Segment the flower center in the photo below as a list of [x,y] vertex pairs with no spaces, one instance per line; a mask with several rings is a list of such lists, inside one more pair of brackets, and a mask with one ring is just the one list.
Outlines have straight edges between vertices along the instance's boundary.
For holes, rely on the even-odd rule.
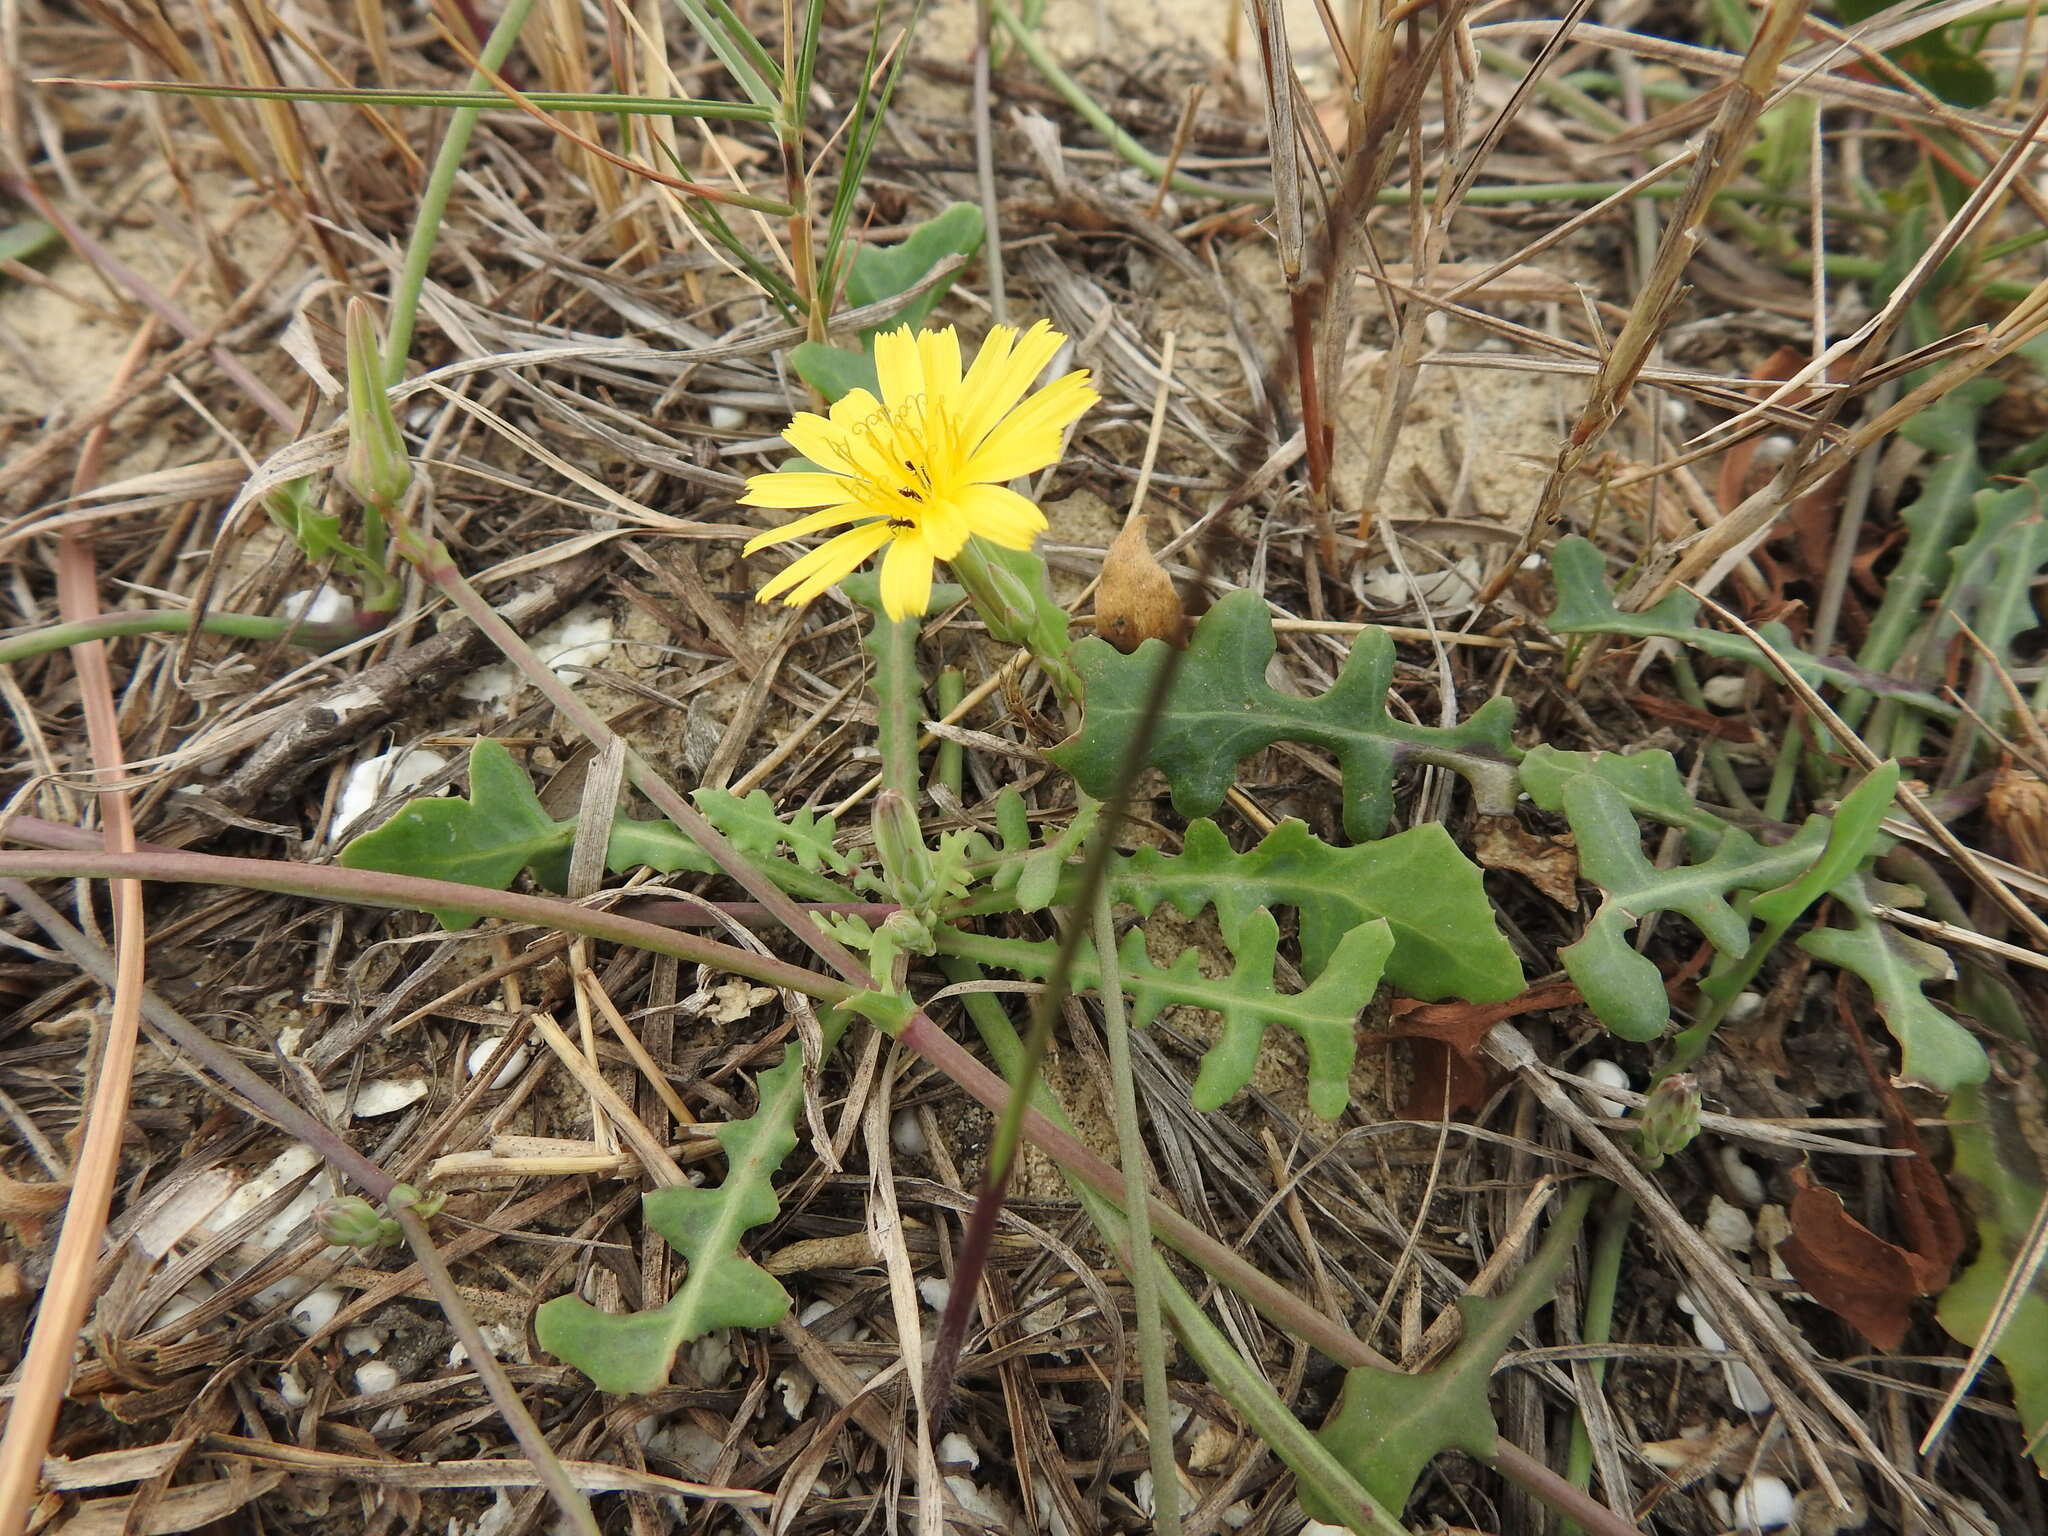
[[856,473],[850,477],[852,498],[897,529],[915,530],[925,507],[944,492],[955,434],[943,402],[917,394],[893,408],[883,407],[849,429],[848,437],[838,446]]

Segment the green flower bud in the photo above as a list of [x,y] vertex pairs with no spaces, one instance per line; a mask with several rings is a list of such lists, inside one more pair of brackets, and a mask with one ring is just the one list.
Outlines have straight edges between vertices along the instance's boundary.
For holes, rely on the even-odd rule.
[[915,812],[904,796],[895,789],[882,789],[875,798],[872,821],[876,845],[891,891],[898,903],[906,907],[918,906],[927,896],[930,882],[930,859]]
[[390,1224],[368,1200],[358,1196],[343,1196],[323,1202],[315,1210],[315,1224],[324,1240],[330,1243],[360,1249],[377,1248],[390,1240],[387,1229]]
[[385,390],[380,345],[376,324],[367,305],[354,298],[347,310],[346,333],[349,443],[339,474],[351,491],[366,504],[384,510],[395,506],[409,489],[413,473],[407,450]]
[[1638,1158],[1646,1169],[1657,1169],[1665,1159],[1680,1152],[1696,1138],[1700,1129],[1701,1095],[1696,1077],[1682,1073],[1661,1078],[1652,1088],[1644,1105],[1636,1112],[1635,1123],[1638,1134]]

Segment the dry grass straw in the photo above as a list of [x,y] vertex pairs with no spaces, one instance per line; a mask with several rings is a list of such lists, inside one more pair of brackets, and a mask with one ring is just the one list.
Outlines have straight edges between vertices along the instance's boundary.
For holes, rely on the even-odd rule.
[[[1699,305],[1683,277],[1740,155],[1666,155],[1586,212],[1560,204],[1551,223],[1465,250],[1469,191],[1542,143],[1545,175],[1670,141],[1672,119],[1611,142],[1553,113],[1544,86],[1599,50],[1729,87],[1694,123],[1732,152],[1762,103],[1796,89],[1836,113],[1871,113],[1968,136],[1994,165],[1936,245],[1945,255],[1991,239],[2003,209],[2023,195],[2038,124],[2023,113],[1959,112],[1843,67],[1965,7],[1881,19],[1798,52],[1781,26],[1747,57],[1562,18],[1472,23],[1463,10],[1350,9],[1326,22],[1349,93],[1340,152],[1329,151],[1271,6],[1258,12],[1289,310],[1277,331],[1203,242],[1230,248],[1224,215],[1118,189],[1069,118],[1054,123],[1050,155],[1113,237],[1034,226],[950,310],[1067,320],[1111,408],[1092,423],[1048,497],[1130,494],[1166,331],[1125,245],[1143,249],[1238,319],[1220,345],[1183,333],[1147,513],[1172,537],[1162,559],[1221,529],[1217,584],[1258,584],[1275,608],[1282,675],[1297,692],[1326,687],[1360,625],[1328,578],[1363,556],[1329,507],[1301,504],[1292,469],[1358,434],[1384,530],[1404,489],[1391,453],[1430,367],[1541,367],[1590,378],[1543,503],[1562,523],[1580,512],[1581,476],[1619,435],[1636,384],[1748,414],[1708,441],[1620,465],[1610,489],[1636,491],[1741,433],[1791,431],[1798,466],[1683,553],[1666,584],[1713,576],[1825,468],[1878,446],[1913,409],[2009,356],[2041,330],[2036,300],[1944,343],[1935,374],[1888,410],[1858,423],[1846,413],[1901,366],[1889,342],[1929,262],[1831,359],[1861,372],[1806,394],[1758,392],[1735,359],[1656,356]],[[420,375],[399,393],[463,563],[518,615],[523,583],[562,580],[559,608],[624,569],[644,598],[603,713],[637,747],[857,820],[870,765],[852,628],[833,607],[790,629],[766,629],[725,555],[751,528],[729,502],[790,399],[776,356],[804,334],[749,303],[719,262],[692,244],[675,186],[633,179],[608,153],[657,169],[673,183],[682,153],[672,123],[653,118],[628,142],[605,119],[488,112],[422,298]],[[489,949],[406,922],[316,921],[297,901],[181,892],[153,897],[152,932],[166,950],[248,954],[226,1027],[267,1046],[277,1018],[258,1005],[269,990],[302,997],[311,1046],[258,1067],[323,1092],[364,1076],[420,1070],[435,1085],[419,1119],[358,1128],[389,1168],[460,1170],[502,1194],[456,1187],[467,1223],[443,1246],[479,1308],[510,1315],[576,1283],[581,1268],[618,1301],[672,1284],[673,1261],[632,1217],[634,1190],[583,1183],[586,1173],[674,1183],[704,1154],[666,1118],[716,1124],[746,1110],[745,1079],[788,1020],[774,1007],[714,1023],[689,1003],[717,980],[595,950],[571,970],[565,944]],[[128,268],[108,227],[61,206],[115,293],[167,300],[164,321],[185,339],[42,437],[7,447],[10,548],[69,529],[93,531],[108,572],[225,605],[269,603],[319,576],[278,550],[248,513],[273,486],[333,465],[335,433],[299,432],[318,388],[266,344],[289,310],[274,293],[340,264],[342,276],[373,289],[386,280],[398,189],[441,121],[422,109],[295,108],[200,100],[164,110],[282,212],[247,290],[202,306]],[[607,1417],[545,1365],[519,1367],[517,1383],[584,1487],[763,1508],[777,1531],[858,1520],[851,1501],[889,1502],[926,1523],[948,1511],[929,1447],[909,1435],[901,1359],[979,1153],[981,1122],[894,1065],[878,1045],[826,1080],[818,1144],[791,1162],[782,1218],[762,1246],[865,1244],[872,1211],[898,1240],[787,1274],[800,1305],[833,1310],[751,1342],[734,1374]],[[1485,1281],[1522,1240],[1522,1195],[1613,1150],[1598,1121],[1570,1104],[1533,1056],[1569,1049],[1565,1031],[1527,1022],[1528,1055],[1512,1053],[1528,1096],[1474,1125],[1414,1133],[1370,1097],[1360,1124],[1314,1143],[1285,1095],[1253,1095],[1228,1114],[1197,1116],[1184,1102],[1196,1041],[1166,1027],[1133,1041],[1160,1187],[1184,1211],[1335,1317],[1388,1316],[1367,1355],[1441,1342],[1455,1297]],[[343,757],[381,731],[396,741],[513,735],[522,748],[568,746],[546,713],[449,719],[417,667],[443,615],[417,594],[385,635],[322,659],[125,644],[119,699],[144,831],[314,855]],[[1035,1477],[1071,1520],[1128,1496],[1135,1442],[1119,1442],[1126,1298],[1071,1213],[1034,1185],[989,1274],[987,1352],[969,1357],[970,1434],[994,1448],[981,1483],[1017,1495]],[[1718,1408],[1658,1353],[1669,1325],[1658,1288],[1697,1271],[1723,1333],[1780,1390],[1816,1482],[1887,1478],[1901,1498],[1939,1502],[1858,1425],[1907,1389],[1847,1376],[1697,1235],[1696,1209],[1638,1177],[1657,1254],[1617,1367],[1604,1464],[1647,1487],[1634,1457],[1676,1382],[1679,1419]],[[265,1375],[236,1367],[224,1427],[194,1431],[180,1454],[242,1469],[344,1479],[378,1496],[533,1484],[471,1376],[427,1370],[404,1386],[414,1423],[400,1432],[304,1349],[302,1367],[322,1395],[300,1420],[278,1416]],[[963,191],[1000,210],[1014,236],[1045,187],[1008,154],[1012,114],[1058,110],[983,50],[969,122],[913,100],[871,177],[909,218]],[[1459,636],[1441,621],[1396,626],[1395,636],[1444,642],[1445,660],[1396,680],[1415,710],[1521,687],[1546,737],[1561,746],[1608,746],[1638,727],[1601,675],[1573,705],[1535,671],[1546,655],[1521,628]],[[970,752],[962,819],[1020,776],[1041,826],[1067,809],[1057,786],[1021,767],[1048,735],[1046,700],[953,625],[928,638],[982,680],[943,719],[1015,754]],[[593,13],[550,4],[536,84],[684,94],[683,38],[657,5]],[[1652,269],[1634,294],[1601,292],[1597,326],[1517,286],[1657,180],[1690,170]],[[270,1346],[239,1279],[216,1293],[200,1323],[121,1318],[80,1380],[114,1391],[130,1362],[190,1399],[199,1373]],[[153,69],[170,79],[289,79],[305,63],[278,12],[202,48],[192,10],[166,3],[106,9]],[[51,780],[9,783],[49,820],[75,819],[75,733],[56,667],[17,671],[5,692],[23,750]],[[138,1077],[184,1118],[149,1124],[157,1168],[261,1165],[278,1141],[256,1130],[182,1154],[210,1108],[147,1052]],[[1354,331],[1389,347],[1384,393],[1367,422],[1332,421],[1297,435],[1271,408],[1269,375],[1327,407],[1351,367]],[[166,463],[122,463],[119,510],[63,500],[61,479],[93,432],[166,433],[163,458],[190,481],[148,482]],[[1286,1492],[1256,1445],[1233,1444],[1189,1502],[1209,1528],[1240,1498],[1268,1528]],[[1232,811],[1234,834],[1326,806],[1326,788],[1297,758],[1255,764]],[[396,25],[375,0],[358,0],[361,56],[335,62],[389,84],[460,77],[461,61],[393,46]],[[534,1021],[548,1054],[507,1091],[462,1078],[455,1056],[491,1021]],[[1142,103],[1185,173],[1213,176],[1241,148],[1215,140],[1180,80]],[[1225,1297],[1215,1310],[1289,1399],[1307,1409],[1306,1351]],[[337,1270],[358,1290],[337,1327],[407,1318],[426,1291],[416,1265],[379,1277],[367,1265]],[[1860,1146],[1858,1125],[1821,1128],[1731,1113],[1710,1134],[1832,1156]],[[45,1024],[88,996],[76,978],[22,958],[21,1019]],[[225,518],[217,501],[232,452],[165,385],[175,375],[262,467]],[[7,1092],[55,1144],[76,1112],[10,1058]],[[776,1378],[800,1368],[819,1385],[782,1453],[753,1430],[779,1411]],[[1071,596],[1092,576],[1106,532],[1062,529],[1054,568]],[[1566,923],[1538,903],[1506,907],[1536,956],[1566,939]],[[679,1477],[674,1426],[718,1444],[717,1477]],[[1538,1422],[1567,1400],[1569,1377],[1539,1358],[1526,1375]],[[1507,355],[1437,345],[1429,321],[1498,335]],[[351,725],[318,741],[296,733],[318,712],[349,708]],[[1387,326],[1352,306],[1360,269],[1383,295]],[[1100,1070],[1100,1046],[1077,1031],[1063,1073]],[[132,1431],[173,1446],[186,1402]],[[1523,49],[1513,81],[1474,63],[1489,48]],[[1979,1472],[1983,1451],[1952,1445],[1940,1471]],[[1452,1493],[1427,1488],[1418,1509],[1459,1518]],[[926,1130],[910,1155],[891,1141],[908,1113]],[[317,1451],[282,1442],[281,1422],[325,1436]],[[1222,1407],[1189,1388],[1206,1423],[1228,1428]]]

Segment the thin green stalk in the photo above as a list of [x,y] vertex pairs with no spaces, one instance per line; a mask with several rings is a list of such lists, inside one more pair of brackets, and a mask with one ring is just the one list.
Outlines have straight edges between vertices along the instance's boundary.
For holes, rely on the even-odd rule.
[[[1580,1337],[1584,1344],[1605,1344],[1611,1341],[1620,1266],[1635,1207],[1633,1195],[1617,1187],[1608,1197],[1589,1261]],[[1565,1476],[1575,1488],[1588,1489],[1593,1462],[1591,1436],[1584,1412],[1575,1414]],[[1595,1393],[1602,1389],[1608,1364],[1601,1359],[1587,1362],[1586,1377]],[[1560,1527],[1560,1536],[1583,1536],[1582,1527],[1568,1520]]]
[[[1156,179],[1166,177],[1167,163],[1126,132],[1058,62],[1030,28],[1024,27],[1005,0],[990,0],[990,15],[1010,36],[1047,82],[1084,120],[1105,138],[1118,155]],[[1172,189],[1191,195],[1231,202],[1264,204],[1273,201],[1270,189],[1227,187],[1206,183],[1177,172],[1167,183]]]
[[[957,801],[963,793],[964,775],[964,749],[957,740],[942,740],[937,748],[933,782],[947,790]],[[936,683],[937,718],[944,719],[960,706],[966,691],[964,676],[959,669],[948,667],[939,672]]]
[[1123,990],[1114,959],[1117,953],[1113,904],[1106,886],[1097,890],[1094,911],[1093,948],[1102,959],[1099,992],[1111,1074],[1112,1097],[1120,1160],[1124,1174],[1128,1246],[1135,1260],[1129,1271],[1135,1304],[1140,1365],[1154,1487],[1153,1529],[1157,1536],[1177,1536],[1181,1529],[1178,1468],[1174,1453],[1158,1265],[1153,1248],[1145,1177],[1146,1153],[1140,1123]]
[[913,810],[919,797],[917,705],[922,688],[914,654],[920,625],[913,620],[894,620],[879,612],[875,617],[878,669],[873,685],[878,705],[878,743],[883,788],[894,789]]
[[1782,822],[1787,819],[1791,798],[1805,754],[1805,719],[1803,715],[1794,717],[1778,745],[1772,775],[1762,808],[1763,815],[1771,821]]
[[181,610],[114,611],[75,623],[59,624],[0,639],[0,665],[24,661],[91,640],[131,635],[201,633],[264,641],[280,641],[322,651],[362,638],[375,629],[350,621],[317,624],[279,616]]
[[[419,205],[399,278],[392,295],[383,363],[386,385],[395,385],[403,380],[421,291],[455,181],[482,109],[463,107],[453,111]],[[512,52],[534,0],[508,0],[478,56],[482,68],[470,76],[469,91],[481,92],[492,82],[483,71],[498,72]]]

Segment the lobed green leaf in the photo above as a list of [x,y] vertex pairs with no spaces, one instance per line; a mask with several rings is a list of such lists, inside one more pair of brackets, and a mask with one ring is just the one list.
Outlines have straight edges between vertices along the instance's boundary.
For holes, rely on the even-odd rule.
[[[1382,835],[1392,811],[1394,772],[1407,765],[1433,764],[1450,768],[1470,780],[1482,810],[1498,814],[1512,808],[1515,764],[1521,754],[1511,740],[1513,705],[1503,697],[1490,700],[1470,720],[1452,728],[1435,728],[1393,719],[1386,706],[1394,659],[1392,640],[1377,628],[1362,632],[1334,686],[1319,698],[1300,699],[1277,692],[1265,679],[1277,646],[1270,618],[1258,593],[1241,590],[1227,595],[1196,625],[1143,763],[1162,772],[1169,781],[1176,810],[1188,817],[1210,814],[1221,805],[1243,760],[1281,740],[1304,742],[1332,752],[1341,768],[1345,833],[1357,843]],[[1082,731],[1048,755],[1092,795],[1105,798],[1114,786],[1125,744],[1135,729],[1156,674],[1171,652],[1154,639],[1127,656],[1096,636],[1076,642],[1071,655],[1085,686],[1086,710]]]
[[803,1064],[799,1044],[790,1042],[780,1065],[758,1075],[759,1104],[753,1117],[721,1125],[714,1133],[727,1158],[727,1175],[716,1188],[669,1187],[644,1195],[642,1208],[649,1225],[690,1262],[684,1280],[664,1306],[630,1314],[608,1314],[571,1295],[555,1298],[537,1309],[534,1331],[543,1348],[585,1373],[602,1391],[626,1393],[651,1392],[667,1382],[678,1347],[719,1327],[771,1327],[788,1313],[791,1298],[777,1281],[739,1249],[744,1233],[773,1219],[780,1210],[770,1177],[797,1143],[796,1123],[803,1101]]

